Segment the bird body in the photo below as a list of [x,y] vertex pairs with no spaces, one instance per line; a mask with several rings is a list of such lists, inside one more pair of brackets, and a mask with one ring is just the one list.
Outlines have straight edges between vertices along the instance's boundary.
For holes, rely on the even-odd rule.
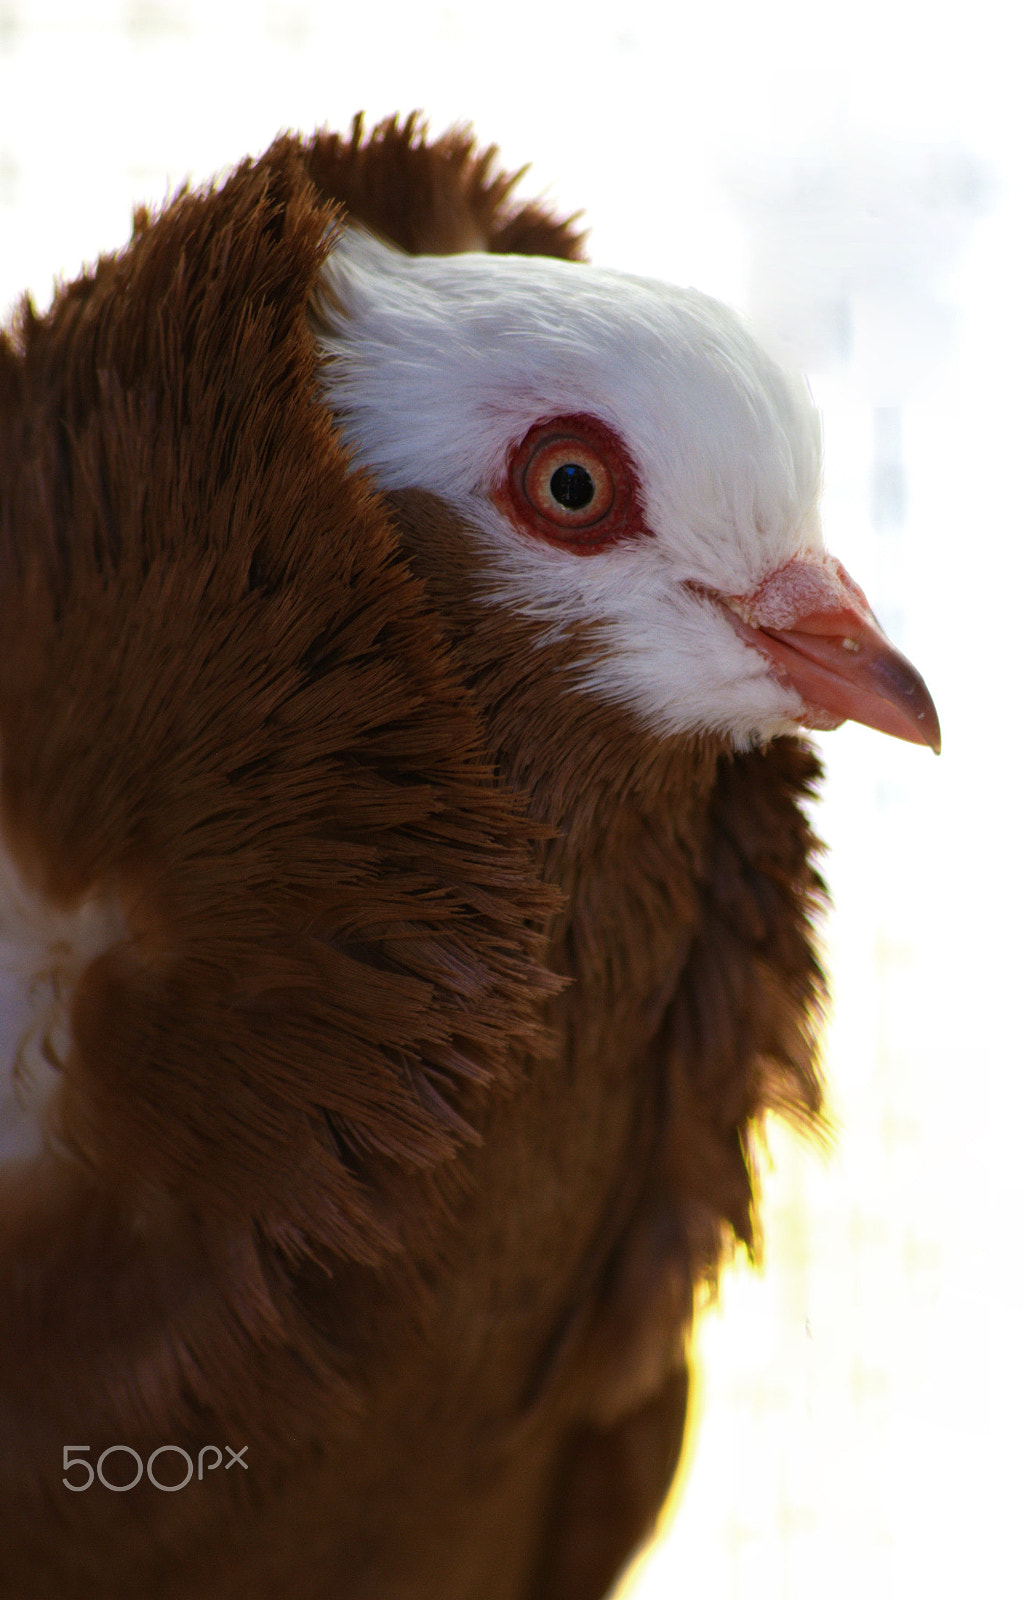
[[[0,1180],[4,1595],[345,1596],[347,1600],[598,1600],[649,1531],[675,1471],[686,1415],[686,1337],[698,1285],[712,1280],[733,1239],[754,1244],[753,1137],[766,1109],[819,1118],[816,1041],[824,989],[813,928],[824,897],[805,811],[819,768],[798,730],[853,717],[934,744],[938,725],[920,678],[881,636],[862,595],[821,542],[818,422],[805,390],[761,353],[739,320],[704,296],[590,268],[570,227],[510,197],[511,183],[459,133],[431,144],[412,123],[278,144],[210,191],[184,194],[37,318],[29,308],[0,347],[2,943],[7,1139]],[[206,1446],[246,1454],[168,1492],[153,1454],[172,1446],[195,1471]]]

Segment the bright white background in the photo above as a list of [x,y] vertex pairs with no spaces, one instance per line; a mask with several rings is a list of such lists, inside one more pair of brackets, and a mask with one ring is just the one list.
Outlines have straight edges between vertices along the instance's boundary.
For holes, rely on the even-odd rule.
[[315,0],[0,0],[0,311],[27,285],[45,303],[53,280],[127,239],[131,204],[227,167],[287,126],[307,130],[424,106],[437,129],[468,119],[563,210],[585,209],[596,260],[698,285],[748,310],[768,340],[808,369],[826,421],[829,539],[928,679],[943,719],[942,759],[854,727],[822,739],[831,775],[820,815],[837,907],[828,931],[836,1000],[828,1058],[837,1138],[829,1161],[774,1131],[765,1183],[765,1274],[736,1269],[699,1331],[700,1420],[677,1518],[637,1577],[632,1596],[755,1600],[1017,1594],[1023,1299],[1020,1283],[1021,1053],[1016,1019],[1020,916],[1017,598],[1020,594],[1021,166],[1019,56],[1005,0],[917,4],[910,0],[792,0],[568,5],[565,0],[337,5]]

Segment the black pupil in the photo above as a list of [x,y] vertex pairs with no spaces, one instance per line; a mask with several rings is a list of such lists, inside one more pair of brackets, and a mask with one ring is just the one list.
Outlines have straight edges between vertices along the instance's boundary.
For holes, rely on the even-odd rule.
[[553,499],[560,505],[569,510],[580,510],[588,506],[594,497],[595,489],[593,480],[587,469],[576,463],[568,463],[558,467],[551,476],[549,487]]

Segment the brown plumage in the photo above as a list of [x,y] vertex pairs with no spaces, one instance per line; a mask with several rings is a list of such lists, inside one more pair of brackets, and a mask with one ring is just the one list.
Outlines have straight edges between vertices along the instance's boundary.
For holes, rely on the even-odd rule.
[[[332,237],[354,219],[411,251],[581,255],[574,228],[510,197],[511,182],[459,132],[431,144],[415,122],[304,143],[286,137],[212,191],[182,194],[38,317],[27,308],[0,347],[0,734],[3,840],[28,896],[68,918],[84,903],[117,918],[118,934],[53,990],[68,1018],[45,1047],[61,1067],[44,1153],[0,1169],[0,1420],[5,1596],[289,1597],[327,1600],[599,1600],[650,1527],[674,1472],[686,1416],[685,1338],[697,1283],[713,1278],[733,1239],[755,1241],[751,1144],[767,1107],[813,1123],[822,1100],[814,1053],[823,989],[813,933],[823,894],[804,808],[819,775],[810,747],[790,735],[738,755],[712,734],[653,738],[627,710],[550,691],[576,640],[481,599],[480,555],[443,499],[413,488],[388,494],[349,466],[324,399],[309,308]],[[176,1492],[65,1488],[64,1446],[132,1448],[143,1462],[162,1446],[246,1448],[245,1467],[211,1469]],[[105,1472],[116,1483],[134,1476],[133,1457],[114,1452]],[[172,1453],[158,1473],[176,1483],[185,1465]]]

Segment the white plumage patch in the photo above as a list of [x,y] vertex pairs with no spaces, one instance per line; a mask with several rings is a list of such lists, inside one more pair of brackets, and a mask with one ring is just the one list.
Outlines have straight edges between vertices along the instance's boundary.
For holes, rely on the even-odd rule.
[[[492,599],[530,613],[557,631],[577,621],[595,625],[601,646],[578,664],[575,688],[630,707],[659,734],[704,730],[725,733],[738,746],[794,728],[802,703],[774,679],[762,657],[738,638],[715,604],[691,586],[742,596],[795,555],[822,549],[817,507],[821,464],[818,420],[805,385],[776,366],[729,309],[699,292],[586,265],[539,257],[462,254],[448,257],[408,256],[353,227],[346,231],[324,269],[318,313],[327,397],[360,464],[370,468],[385,489],[422,488],[443,497],[477,533],[488,554]],[[637,468],[645,524],[651,534],[584,555],[528,537],[492,503],[512,451],[539,420],[584,412],[616,432]]]
[[90,899],[71,911],[57,910],[27,889],[7,851],[0,845],[0,1163],[30,1158],[42,1151],[48,1137],[49,1107],[59,1087],[70,1040],[70,1007],[74,990],[84,970],[94,958],[127,935],[120,909],[107,899]]

